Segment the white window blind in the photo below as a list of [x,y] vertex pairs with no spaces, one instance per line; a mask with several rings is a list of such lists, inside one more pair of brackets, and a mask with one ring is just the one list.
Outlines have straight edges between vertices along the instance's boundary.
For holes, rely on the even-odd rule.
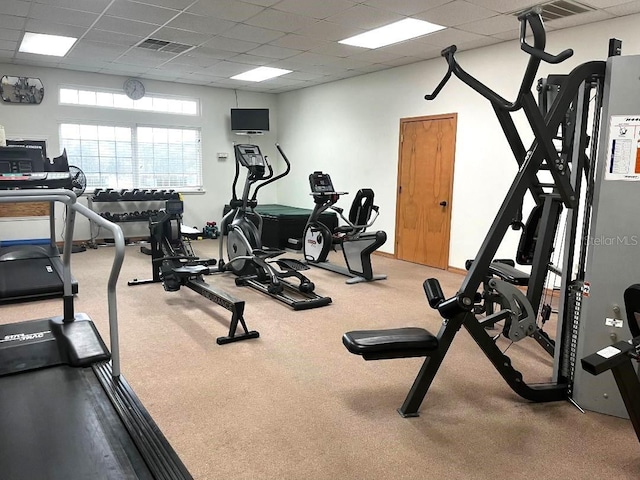
[[182,191],[196,191],[202,189],[202,167],[200,141],[200,130],[196,128],[75,124],[66,123],[60,125],[60,142],[62,147],[66,149],[70,164],[80,167],[86,175],[88,188],[170,188]]

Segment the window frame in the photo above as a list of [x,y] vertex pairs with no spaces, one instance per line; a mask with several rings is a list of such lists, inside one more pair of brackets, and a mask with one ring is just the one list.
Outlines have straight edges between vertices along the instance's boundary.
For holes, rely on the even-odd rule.
[[[134,169],[138,168],[140,160],[138,156],[138,128],[151,128],[185,130],[192,130],[197,132],[198,142],[198,157],[197,162],[199,166],[199,170],[198,175],[200,184],[196,186],[181,186],[149,187],[137,186],[134,184],[133,188],[161,188],[178,190],[182,193],[204,193],[203,151],[202,144],[202,129],[200,126],[168,124],[152,124],[144,122],[99,121],[91,120],[69,119],[58,121],[58,139],[62,148],[64,148],[64,143],[62,133],[62,125],[90,125],[100,127],[117,127],[130,129],[131,133],[131,152]],[[116,188],[103,185],[89,188]],[[135,173],[133,178],[136,179]]]

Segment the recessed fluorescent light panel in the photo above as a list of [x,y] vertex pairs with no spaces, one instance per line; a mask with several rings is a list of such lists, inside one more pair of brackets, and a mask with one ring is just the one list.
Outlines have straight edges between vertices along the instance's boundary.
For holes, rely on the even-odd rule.
[[76,41],[78,38],[36,33],[26,32],[19,48],[19,52],[29,53],[62,57],[66,54]]
[[447,28],[443,26],[424,21],[410,18],[405,19],[343,40],[337,43],[367,48],[374,49],[400,42],[432,33]]
[[291,73],[291,70],[282,69],[270,67],[259,67],[252,70],[231,77],[231,79],[238,80],[250,81],[255,82],[260,82],[272,78]]

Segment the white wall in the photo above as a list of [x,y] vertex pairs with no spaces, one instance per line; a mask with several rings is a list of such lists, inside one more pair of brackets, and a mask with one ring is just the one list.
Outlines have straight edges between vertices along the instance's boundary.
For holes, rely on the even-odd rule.
[[[47,153],[50,158],[60,154],[59,137],[59,124],[65,122],[99,121],[112,122],[141,123],[161,126],[172,125],[201,127],[204,193],[185,195],[185,224],[202,228],[208,220],[220,221],[224,204],[231,198],[231,184],[235,170],[232,143],[248,139],[231,134],[229,119],[230,109],[237,106],[234,90],[148,80],[144,81],[147,93],[185,96],[199,98],[201,107],[201,116],[189,116],[88,107],[64,106],[58,104],[58,88],[63,85],[76,85],[120,90],[126,77],[44,68],[0,64],[0,74],[38,77],[43,81],[45,88],[44,101],[39,105],[13,105],[0,102],[0,124],[5,127],[7,138],[34,138],[47,140]],[[271,112],[271,131],[264,136],[251,138],[257,143],[274,159],[277,154],[274,146],[277,136],[276,95],[238,91],[238,103],[241,108],[269,108]],[[40,218],[0,220],[0,240],[48,237],[48,222]],[[122,224],[125,235],[134,236],[148,234],[148,227],[144,224],[130,224]],[[89,238],[88,222],[82,219],[77,221],[75,239],[84,240]],[[266,203],[276,203],[276,187],[267,187],[261,193],[261,202]],[[60,240],[62,211],[59,207],[57,233]],[[229,154],[227,161],[218,161],[217,152],[225,152]],[[113,207],[102,207],[107,210],[115,211]]]
[[[307,177],[312,171],[321,169],[330,173],[337,189],[353,192],[362,187],[373,187],[381,213],[376,226],[387,232],[389,240],[380,250],[393,253],[394,244],[399,128],[400,118],[458,112],[458,120],[451,233],[450,265],[463,269],[465,259],[475,255],[516,172],[516,163],[489,103],[454,77],[435,101],[428,102],[423,99],[424,94],[432,91],[446,71],[446,62],[440,58],[278,95],[279,142],[288,153],[294,165],[291,176],[283,181],[278,198],[281,203],[311,208]],[[555,53],[571,47],[576,52],[572,58],[557,66],[542,65],[538,78],[553,73],[565,73],[585,60],[606,60],[609,38],[615,37],[623,40],[623,55],[640,54],[640,38],[637,34],[639,14],[582,26],[548,33],[547,51]],[[460,53],[456,56],[462,67],[510,101],[515,97],[528,56],[519,49],[518,40]],[[498,255],[513,258],[518,239],[517,233],[509,233]],[[516,116],[517,124],[523,127],[525,144],[528,148],[532,136],[521,113]],[[344,201],[346,208],[351,200],[347,197]]]

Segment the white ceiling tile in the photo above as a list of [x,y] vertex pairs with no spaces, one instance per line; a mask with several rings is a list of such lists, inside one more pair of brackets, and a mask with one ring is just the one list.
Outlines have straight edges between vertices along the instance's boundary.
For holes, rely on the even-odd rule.
[[391,66],[384,64],[378,63],[376,64],[372,64],[367,67],[353,71],[349,71],[350,73],[349,77],[350,76],[355,76],[350,72],[357,72],[358,76],[366,73],[370,73],[378,71],[385,70],[392,68]]
[[495,34],[492,36],[494,37],[501,40],[512,40],[519,39],[520,32],[519,29],[514,29],[508,31]]
[[331,63],[331,66],[339,67],[343,68],[347,70],[354,69],[359,69],[364,68],[370,66],[373,62],[369,61],[361,60],[351,57],[349,58],[339,58],[335,59],[335,61]]
[[262,66],[274,61],[274,59],[252,55],[246,54],[239,54],[229,59],[229,61],[236,63],[241,63],[249,65]]
[[397,0],[393,1],[385,0],[368,0],[362,3],[366,5],[391,11],[404,15],[410,16],[447,3],[452,0]]
[[209,40],[212,36],[168,27],[163,27],[152,34],[152,38],[189,45],[199,45]]
[[60,57],[53,57],[41,55],[33,54],[18,52],[15,57],[16,59],[28,61],[30,65],[51,67],[57,65],[61,61]]
[[328,43],[322,40],[304,35],[294,34],[288,34],[277,39],[269,44],[281,47],[292,48],[304,51],[328,45]]
[[151,69],[144,73],[146,79],[165,81],[174,81],[178,76],[173,72],[168,72],[163,70],[157,69]]
[[614,15],[603,10],[597,10],[576,15],[547,22],[545,24],[556,28],[564,28],[605,20],[612,17]]
[[[51,22],[28,19],[26,23],[25,30],[30,32],[66,36],[77,38],[79,38],[86,32],[86,28],[68,25],[62,25]],[[0,15],[0,24],[3,17]]]
[[459,28],[475,33],[485,35],[492,35],[503,32],[509,31],[519,24],[518,20],[513,15],[498,15],[496,16],[481,20],[472,22],[459,26]]
[[112,75],[133,76],[141,76],[150,69],[147,66],[133,65],[115,64],[111,64],[105,68],[100,70],[100,73]]
[[82,0],[81,2],[77,0],[33,0],[34,5],[36,3],[65,8],[95,13],[102,13],[112,0]]
[[79,64],[71,64],[61,62],[56,66],[59,68],[68,70],[77,71],[97,73],[103,70],[104,66],[92,66],[85,64],[77,65]]
[[263,57],[267,57],[273,59],[282,59],[294,56],[302,53],[302,50],[273,46],[273,45],[266,44],[248,52],[249,54]]
[[399,55],[387,52],[382,51],[379,49],[375,50],[370,50],[348,57],[349,58],[366,61],[370,63],[382,63],[395,59],[399,57]]
[[11,15],[21,17],[26,17],[29,11],[30,2],[21,0],[3,0],[0,3],[0,15]]
[[[197,58],[206,59],[211,59],[224,60],[237,55],[237,52],[228,51],[207,46],[201,46],[189,51],[186,55]],[[181,58],[185,55],[183,55],[179,58]]]
[[151,24],[108,16],[102,16],[93,27],[98,29],[118,33],[122,33],[132,35],[141,35],[146,37],[158,28],[158,26]]
[[234,23],[226,20],[218,19],[211,17],[202,16],[185,13],[184,12],[167,24],[169,27],[181,29],[209,35],[216,35],[224,32],[234,26]]
[[313,53],[332,56],[341,57],[347,57],[363,51],[362,47],[358,47],[350,45],[341,44],[336,42],[331,42],[323,46],[309,50]]
[[504,42],[502,40],[494,37],[488,36],[483,37],[483,38],[466,42],[462,42],[457,45],[460,50],[468,50],[478,48],[495,44]]
[[455,44],[482,39],[484,36],[473,33],[453,28],[448,28],[420,38],[416,40],[438,47],[446,47]]
[[325,21],[320,21],[305,29],[304,34],[311,37],[314,37],[329,41],[338,41],[364,32],[364,29],[342,25]]
[[104,61],[113,61],[128,50],[128,47],[119,46],[103,43],[83,40],[76,43],[67,55],[68,57],[90,59],[95,58]]
[[585,0],[581,2],[596,8],[605,9],[611,7],[620,5],[628,2],[628,0]]
[[290,33],[295,31],[302,30],[316,23],[316,19],[292,13],[284,12],[272,9],[268,9],[243,22],[249,25]]
[[401,66],[421,62],[428,58],[435,58],[439,56],[439,51],[433,51],[428,57],[426,56],[422,58],[414,57],[411,56],[401,57],[395,60],[385,62],[385,65],[394,66]]
[[274,5],[274,9],[320,19],[324,19],[328,17],[336,14],[354,6],[359,2],[348,0],[333,0],[311,1],[306,2],[298,0],[284,0]]
[[14,51],[2,50],[0,50],[0,59],[7,60],[13,59],[12,58],[14,54]]
[[247,71],[253,68],[252,66],[245,64],[237,63],[229,61],[221,61],[209,68],[212,75],[217,76],[229,78],[230,77]]
[[614,15],[619,16],[623,16],[638,13],[640,12],[640,1],[637,0],[617,6],[611,7],[606,9],[606,11]]
[[[466,0],[469,2],[474,4],[500,13],[515,12],[519,12],[525,10],[530,7],[550,2],[546,1],[534,0]],[[581,3],[587,3],[586,1]]]
[[254,42],[262,44],[263,43],[268,43],[277,39],[285,35],[285,32],[266,29],[260,27],[242,24],[238,24],[225,32],[224,31],[224,36],[228,38],[232,38]]
[[4,28],[0,28],[0,40],[9,40],[16,41],[20,40],[22,33],[21,31]]
[[261,43],[252,42],[220,36],[216,36],[207,42],[202,46],[221,50],[239,53],[245,53],[258,47]]
[[81,66],[85,66],[95,68],[105,68],[109,66],[110,62],[97,58],[91,58],[87,59],[78,57],[79,58],[73,57],[68,56],[61,59],[60,63],[70,68],[72,66],[77,67]]
[[454,1],[426,11],[415,16],[416,18],[428,21],[437,24],[450,27],[495,16],[496,12],[462,0],[454,0]]
[[18,45],[17,41],[5,40],[1,40],[0,38],[0,50],[7,50],[12,51],[16,50]]
[[211,16],[235,22],[241,22],[250,18],[264,10],[264,7],[243,2],[231,0],[201,0],[187,9],[187,12],[199,15]]
[[193,3],[195,0],[130,0],[136,2],[150,5],[159,6],[167,8],[171,8],[177,10],[183,10]]
[[368,30],[392,23],[402,19],[402,15],[386,10],[370,7],[363,5],[357,5],[339,14],[327,18],[327,21],[339,24]]
[[288,74],[288,77],[292,79],[307,81],[310,81],[322,79],[325,76],[321,75],[312,73],[302,72],[293,71],[292,73]]
[[281,0],[242,0],[246,3],[248,3],[262,6],[267,7],[269,7],[279,2]]
[[175,10],[132,2],[125,0],[115,0],[106,11],[106,15],[159,25],[163,25],[179,13]]
[[61,24],[85,27],[91,26],[99,16],[94,13],[85,12],[39,4],[33,4],[29,16],[31,18],[43,21]]
[[140,36],[121,34],[116,34],[112,32],[103,31],[95,29],[91,29],[86,34],[83,39],[98,42],[109,43],[117,45],[132,46],[137,44],[145,38]]
[[335,57],[326,55],[322,55],[314,53],[308,52],[304,52],[300,54],[287,59],[298,64],[303,65],[328,65],[333,63],[336,59]]
[[432,58],[433,51],[439,53],[441,48],[429,45],[425,43],[414,40],[411,40],[399,43],[378,49],[378,50],[403,57],[430,58]]
[[137,66],[143,66],[148,68],[157,67],[165,63],[175,56],[175,54],[170,55],[166,54],[162,55],[162,52],[158,52],[148,51],[138,52],[134,49],[114,60],[114,63]]
[[319,65],[303,64],[295,62],[291,59],[277,61],[277,64],[268,64],[271,66],[293,70],[301,71],[323,75],[327,75],[340,74],[345,72],[344,68],[338,66],[328,65]]
[[13,16],[9,15],[0,15],[0,28],[5,28],[18,30],[22,30],[26,23],[26,19],[22,17]]

